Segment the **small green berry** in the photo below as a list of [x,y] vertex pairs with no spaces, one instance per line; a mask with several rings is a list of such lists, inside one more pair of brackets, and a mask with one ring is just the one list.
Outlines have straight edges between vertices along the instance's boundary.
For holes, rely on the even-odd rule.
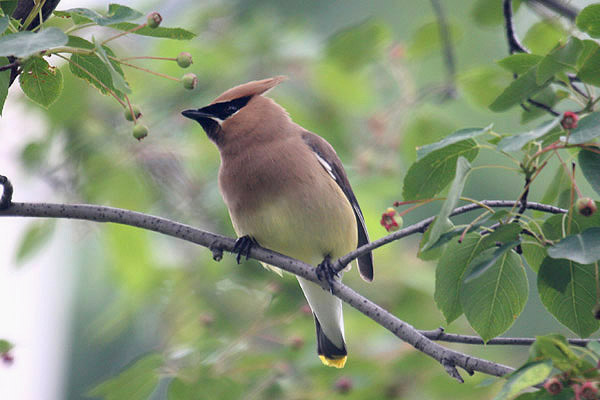
[[182,79],[183,85],[185,89],[192,90],[196,88],[198,84],[198,79],[196,75],[192,73],[188,73],[188,74],[183,75]]
[[[141,111],[138,106],[132,104],[131,108],[133,111],[133,116],[130,109],[127,105],[124,111],[124,115],[126,120],[130,121],[134,121],[136,119],[140,118],[142,115]],[[135,114],[135,119],[134,117]]]
[[190,66],[193,62],[193,60],[191,54],[187,52],[181,52],[177,57],[176,59],[178,66],[182,68],[186,68]]
[[133,137],[140,141],[148,135],[148,129],[145,125],[139,124],[138,124],[134,126],[133,131]]
[[159,26],[162,21],[162,16],[157,12],[151,12],[147,17],[147,25],[148,27],[153,29],[159,27]]

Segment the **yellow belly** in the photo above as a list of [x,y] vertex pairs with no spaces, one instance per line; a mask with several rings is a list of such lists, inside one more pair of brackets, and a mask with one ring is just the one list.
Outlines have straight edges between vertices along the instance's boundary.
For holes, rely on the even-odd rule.
[[250,213],[244,212],[230,213],[235,230],[240,236],[250,235],[262,246],[308,263],[315,265],[321,262],[326,255],[335,259],[355,249],[357,245],[357,227],[353,210],[348,200],[335,182],[331,180],[304,190],[299,190],[290,197],[290,193],[265,200],[260,206]]

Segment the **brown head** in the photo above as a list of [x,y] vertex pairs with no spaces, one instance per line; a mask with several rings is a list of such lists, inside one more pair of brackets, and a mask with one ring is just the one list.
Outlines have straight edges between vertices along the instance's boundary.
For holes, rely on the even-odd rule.
[[[274,128],[281,123],[289,122],[289,117],[285,111],[273,101],[262,95],[286,79],[283,75],[267,79],[253,81],[231,88],[220,95],[209,105],[203,108],[186,110],[182,112],[183,116],[197,121],[204,129],[208,137],[220,147],[225,145],[231,139],[238,138],[242,135],[251,134],[259,124],[263,127],[269,124],[275,124]],[[261,132],[275,131],[276,129],[261,129]]]

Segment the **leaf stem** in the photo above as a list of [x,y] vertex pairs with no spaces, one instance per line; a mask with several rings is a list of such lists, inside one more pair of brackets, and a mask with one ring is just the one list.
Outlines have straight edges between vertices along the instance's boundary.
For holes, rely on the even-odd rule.
[[102,46],[109,42],[118,38],[134,32],[143,28],[147,26],[147,23],[144,23],[137,26],[126,31],[121,32],[118,34],[108,38],[101,43]]

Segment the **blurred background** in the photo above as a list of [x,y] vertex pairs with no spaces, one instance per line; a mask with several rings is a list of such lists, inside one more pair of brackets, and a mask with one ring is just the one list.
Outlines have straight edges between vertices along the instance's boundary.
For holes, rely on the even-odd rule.
[[[498,115],[485,108],[512,78],[493,63],[507,55],[500,0],[440,0],[449,28],[454,64],[450,70],[440,44],[438,20],[431,1],[298,1],[285,0],[177,1],[125,1],[121,3],[145,12],[160,11],[164,26],[179,26],[198,34],[192,41],[158,40],[128,34],[112,44],[118,57],[147,56],[175,57],[181,51],[191,52],[195,63],[184,72],[173,62],[140,59],[137,64],[176,78],[189,71],[199,75],[198,89],[189,92],[175,82],[130,69],[124,71],[133,90],[132,101],[140,107],[150,135],[138,143],[119,105],[72,75],[59,59],[49,59],[64,69],[64,93],[47,111],[27,100],[16,84],[11,88],[0,123],[0,172],[13,180],[15,201],[89,203],[120,207],[162,216],[213,232],[235,236],[217,187],[218,152],[198,125],[180,116],[180,110],[204,106],[226,89],[246,81],[284,74],[290,79],[269,93],[300,125],[326,138],[336,149],[344,163],[364,213],[372,240],[387,234],[379,222],[382,212],[401,196],[402,178],[416,155],[414,147],[435,141],[459,128],[493,126],[498,133],[516,133],[538,124],[543,113],[518,109]],[[477,374],[458,385],[436,362],[410,347],[357,311],[345,306],[346,333],[350,355],[345,370],[326,368],[317,360],[313,319],[295,279],[288,274],[281,278],[249,260],[237,266],[230,254],[217,264],[205,248],[130,227],[65,220],[52,221],[3,218],[0,222],[0,335],[15,344],[12,363],[0,364],[0,399],[78,399],[111,392],[114,398],[191,399],[338,399],[491,399],[500,387],[498,380]],[[447,332],[473,334],[463,316],[448,327],[433,300],[435,264],[417,259],[418,236],[380,248],[375,253],[375,282],[367,285],[354,270],[344,276],[347,284],[419,329],[447,328]],[[533,51],[548,51],[565,35],[565,21],[535,4],[520,4],[515,19],[518,34]],[[516,199],[523,185],[516,173],[482,168],[470,176],[464,195],[478,199]],[[525,311],[506,335],[523,336],[564,331],[543,308],[531,283],[530,299]],[[459,350],[517,367],[528,356],[525,349],[448,345]],[[89,7],[105,12],[107,2],[63,0],[58,8]],[[405,226],[434,213],[439,204],[419,209],[405,217]],[[545,172],[532,191],[531,200],[540,199],[552,176]],[[476,165],[505,163],[484,150]],[[82,37],[109,37],[111,30],[82,30]],[[591,1],[570,1],[571,6],[582,8]],[[94,392],[89,391],[107,379],[117,377]],[[149,378],[158,365],[161,377]],[[138,361],[125,375],[118,374]]]

